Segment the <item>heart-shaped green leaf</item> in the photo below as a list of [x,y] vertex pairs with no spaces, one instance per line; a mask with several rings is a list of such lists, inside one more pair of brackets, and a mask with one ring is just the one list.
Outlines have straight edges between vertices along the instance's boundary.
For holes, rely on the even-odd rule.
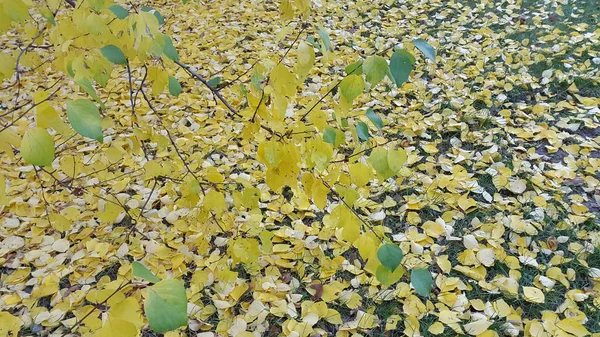
[[97,140],[102,143],[103,139],[101,122],[102,118],[96,105],[92,101],[85,99],[79,99],[67,103],[67,116],[70,123],[74,130],[82,136]]
[[399,266],[401,262],[403,257],[403,253],[399,246],[394,244],[386,243],[379,248],[377,254],[378,259],[382,265],[386,267],[388,270],[393,271]]
[[394,80],[396,87],[400,87],[403,83],[407,81],[412,71],[415,60],[414,56],[407,51],[402,49],[394,52],[390,61],[390,71]]
[[360,95],[363,91],[365,86],[364,81],[362,76],[354,74],[352,74],[345,77],[341,82],[339,87],[342,95],[343,95],[347,102],[352,102],[353,99]]
[[386,75],[390,74],[390,69],[386,60],[386,59],[381,56],[369,56],[364,62],[362,66],[364,72],[366,76],[366,80],[374,86],[384,79]]
[[411,282],[417,293],[422,296],[428,296],[432,289],[433,283],[433,279],[431,273],[426,269],[423,268],[419,269],[413,269],[411,273]]
[[123,7],[119,5],[116,4],[111,6],[110,5],[109,9],[117,18],[122,19],[126,18],[128,15],[128,11]]
[[368,130],[368,126],[363,122],[357,122],[356,127],[356,131],[358,136],[361,141],[367,141],[370,136]]
[[366,112],[365,114],[369,119],[378,129],[382,129],[383,127],[383,122],[381,118],[372,110],[374,109],[369,108]]
[[180,84],[176,78],[172,76],[169,76],[168,79],[168,86],[170,94],[176,97],[178,97],[182,90],[182,88]]
[[102,47],[100,50],[103,56],[107,59],[112,63],[117,64],[126,64],[127,60],[124,54],[120,48],[114,45],[109,45]]
[[183,282],[173,279],[165,279],[148,288],[147,297],[144,303],[144,309],[151,329],[158,333],[163,333],[174,330],[182,326],[186,326],[188,321],[187,310],[187,297]]

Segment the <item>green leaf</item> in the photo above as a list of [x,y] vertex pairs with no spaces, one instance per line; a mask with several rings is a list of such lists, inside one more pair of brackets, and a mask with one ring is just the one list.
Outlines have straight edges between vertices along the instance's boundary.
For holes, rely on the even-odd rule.
[[70,77],[71,76],[73,79],[75,76],[75,74],[72,67],[72,60],[69,60],[66,67],[68,69],[66,69]]
[[97,94],[90,80],[86,78],[82,78],[76,81],[76,83],[82,87],[86,93],[87,93],[98,102],[103,110],[105,109],[105,105]]
[[382,265],[379,265],[376,271],[376,279],[380,282],[385,286],[389,286],[399,281],[404,274],[406,270],[401,266],[392,271]]
[[347,118],[340,118],[340,124],[342,128],[348,128],[349,125],[348,120]]
[[384,57],[378,56],[369,56],[364,62],[362,67],[364,72],[366,76],[366,80],[374,86],[380,82],[385,76],[389,74],[390,70],[387,62]]
[[356,127],[356,131],[358,136],[361,141],[365,141],[368,140],[369,136],[368,127],[364,122],[357,122]]
[[400,264],[403,257],[403,253],[399,246],[394,244],[386,243],[378,249],[377,255],[378,259],[384,267],[390,270],[390,271],[394,271]]
[[322,40],[324,49],[329,51],[333,51],[333,49],[331,45],[329,35],[327,31],[322,27],[320,27],[318,31],[318,33]]
[[92,101],[85,99],[79,99],[67,103],[67,115],[69,122],[75,131],[81,135],[98,141],[102,143],[103,139],[101,122],[102,118],[96,105]]
[[[4,15],[13,20],[17,22],[21,22],[25,20],[30,16],[29,12],[28,7],[23,1],[3,1],[2,4]],[[3,20],[7,20],[4,17]],[[3,21],[2,24],[6,24]],[[10,21],[7,23],[10,24]]]
[[115,4],[115,5],[110,6],[109,9],[117,18],[122,19],[126,18],[128,16],[128,12],[124,7]]
[[87,0],[87,3],[97,12],[104,8],[104,0]]
[[144,309],[151,329],[158,333],[163,333],[174,330],[180,327],[187,325],[188,320],[187,311],[187,297],[183,282],[173,279],[165,279],[148,288],[147,297],[144,303]]
[[170,37],[165,34],[164,37],[165,42],[165,46],[163,51],[164,55],[174,61],[179,61],[179,59],[177,51],[174,46]]
[[108,45],[101,48],[101,52],[104,57],[108,59],[111,63],[118,64],[126,64],[127,60],[124,54],[119,47],[118,47],[114,45]]
[[335,145],[336,135],[336,131],[335,129],[330,127],[326,127],[324,131],[323,138],[324,141],[333,145]]
[[45,128],[37,127],[27,130],[21,142],[20,148],[20,152],[23,159],[30,164],[38,166],[50,166],[55,158],[55,152],[54,141],[52,137]]
[[41,15],[46,19],[53,25],[56,25],[56,20],[55,22],[54,14],[46,7],[40,7],[39,10]]
[[359,75],[352,74],[345,77],[341,82],[339,86],[342,95],[343,95],[347,102],[352,102],[352,100],[358,96],[363,92],[364,88],[364,82],[363,77]]
[[420,269],[413,269],[411,273],[411,282],[413,286],[418,294],[425,297],[428,296],[432,289],[433,285],[433,279],[431,273],[426,269],[422,268]]
[[389,169],[395,173],[396,173],[400,171],[407,159],[407,154],[405,150],[401,148],[395,150],[393,149],[388,150],[387,159]]
[[141,11],[148,12],[152,13],[157,19],[159,24],[162,25],[165,23],[164,18],[157,10],[151,7],[143,7],[142,6]]
[[417,39],[413,41],[413,43],[424,55],[432,61],[435,62],[435,50],[428,42],[423,39]]
[[381,147],[376,147],[371,153],[367,160],[377,172],[380,179],[387,179],[395,175],[397,173],[390,168],[388,161],[388,150]]
[[221,77],[218,76],[213,78],[208,81],[207,82],[208,85],[214,88],[215,88],[219,85],[221,81]]
[[176,78],[172,76],[169,76],[168,79],[168,86],[170,94],[176,97],[178,97],[182,90],[182,88],[180,84]]
[[381,118],[372,110],[374,109],[369,108],[366,112],[365,114],[369,119],[378,129],[382,129],[383,127],[383,122]]
[[318,49],[321,47],[319,45],[312,36],[310,36],[306,38],[306,41],[314,47]]
[[363,61],[361,60],[359,60],[345,67],[345,71],[347,75],[351,74],[355,74],[359,75],[362,74],[363,70],[362,65],[363,65]]
[[323,138],[324,141],[331,144],[335,147],[337,147],[342,144],[345,140],[345,136],[343,132],[334,128],[330,127],[326,127],[324,131]]
[[403,49],[394,52],[390,61],[390,71],[394,80],[396,87],[400,87],[403,83],[407,81],[412,71],[415,60],[414,56],[407,51]]
[[132,276],[140,278],[149,282],[155,283],[160,282],[160,279],[142,264],[140,262],[134,261],[132,264]]

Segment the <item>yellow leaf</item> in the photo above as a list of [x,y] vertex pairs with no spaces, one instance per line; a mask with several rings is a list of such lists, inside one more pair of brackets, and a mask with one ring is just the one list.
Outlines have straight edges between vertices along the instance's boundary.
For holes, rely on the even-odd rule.
[[439,222],[435,221],[426,221],[422,226],[422,227],[425,231],[427,235],[433,238],[438,238],[442,235],[446,233],[444,228]]
[[312,46],[303,41],[298,44],[298,54],[296,68],[296,72],[299,76],[303,77],[307,75],[310,71],[314,64],[315,58],[315,54],[314,50]]
[[341,220],[345,222],[341,225],[343,226],[342,235],[343,239],[350,243],[352,243],[357,240],[360,235],[361,224],[354,214],[350,214],[350,215]]
[[56,294],[59,288],[59,284],[60,278],[56,274],[52,273],[45,277],[42,283],[38,288],[33,291],[32,295],[36,297],[42,297]]
[[2,311],[0,314],[0,336],[18,336],[20,328],[23,323],[19,318],[14,316],[7,312]]
[[70,229],[71,223],[71,221],[69,220],[64,216],[60,214],[56,213],[50,213],[49,216],[49,220],[52,227],[57,230],[61,232],[64,232]]
[[415,337],[420,336],[420,325],[419,321],[415,316],[411,315],[409,317],[408,315],[404,321],[405,330],[404,328],[404,334],[409,337]]
[[366,312],[360,311],[359,311],[356,316],[356,320],[358,321],[358,327],[364,329],[370,329],[375,327],[378,326],[378,320],[379,322],[378,316]]
[[125,320],[111,317],[110,313],[104,326],[95,333],[93,337],[112,337],[116,336],[123,337],[134,337],[138,335],[139,331],[135,326],[135,325]]
[[361,235],[352,243],[358,250],[361,257],[365,260],[371,257],[377,248],[377,241],[373,239],[370,235]]
[[126,321],[134,325],[137,329],[141,329],[144,325],[144,320],[141,313],[141,307],[137,300],[133,297],[129,297],[113,306],[109,309],[109,317],[112,317],[116,319],[121,319]]
[[556,326],[562,330],[570,334],[578,337],[589,336],[590,332],[584,327],[576,317],[570,317],[572,318],[567,318],[557,323]]
[[477,204],[475,200],[468,198],[467,194],[462,194],[457,200],[458,206],[464,211],[466,211]]
[[464,266],[458,265],[460,266],[455,266],[454,269],[458,271],[475,280],[481,281],[484,280],[487,273],[485,268],[484,266],[480,266],[476,268],[472,268]]
[[206,169],[205,174],[206,177],[208,181],[219,184],[219,183],[223,183],[224,179],[224,178],[215,166],[211,166]]
[[275,90],[277,94],[288,96],[292,96],[296,90],[296,77],[281,63],[275,67],[271,73],[270,78],[270,82]]
[[0,80],[2,80],[6,78],[10,78],[13,74],[15,70],[16,60],[16,58],[6,53],[0,53]]
[[371,170],[368,166],[361,162],[357,162],[349,166],[349,170],[351,179],[354,184],[359,187],[364,186],[368,184],[371,178],[371,174],[372,174]]
[[402,168],[407,159],[407,154],[405,150],[401,148],[400,148],[396,150],[390,149],[388,152],[388,163],[389,167],[392,171],[397,172]]
[[490,248],[484,248],[486,249],[482,249],[477,252],[477,258],[480,262],[482,264],[487,267],[489,267],[493,265],[495,260],[495,257],[494,250]]
[[445,328],[443,324],[439,322],[434,322],[428,329],[428,331],[433,334],[436,335],[440,334],[444,332]]
[[545,301],[545,297],[543,293],[540,289],[533,287],[523,287],[524,297],[526,301],[534,303],[544,303]]
[[327,309],[327,312],[325,318],[326,321],[332,324],[342,324],[343,322],[340,313],[333,309]]
[[321,179],[314,179],[313,183],[311,187],[311,192],[312,198],[316,206],[321,210],[325,209],[327,201],[327,197],[329,190],[323,183]]
[[217,215],[222,214],[227,208],[223,194],[218,192],[214,190],[210,190],[204,198],[203,203],[206,208],[212,211]]
[[522,179],[517,179],[510,182],[509,187],[510,191],[516,194],[522,194],[526,189],[526,182]]
[[0,174],[0,206],[4,206],[9,204],[10,200],[7,196],[6,191],[6,181],[5,176]]
[[486,320],[480,320],[478,321],[472,322],[465,325],[464,326],[465,332],[469,333],[468,334],[476,336],[482,333],[488,329],[488,327],[492,325],[492,322],[490,322]]

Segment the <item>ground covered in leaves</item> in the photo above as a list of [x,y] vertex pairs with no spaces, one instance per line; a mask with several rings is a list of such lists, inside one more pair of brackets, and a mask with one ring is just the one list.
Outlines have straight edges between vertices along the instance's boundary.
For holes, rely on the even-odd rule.
[[[182,70],[172,72],[182,81],[183,93],[176,99],[164,92],[153,101],[191,167],[185,168],[165,133],[142,125],[131,133],[131,109],[125,72],[99,95],[108,99],[104,144],[71,137],[58,142],[54,171],[40,171],[25,165],[6,143],[0,143],[0,172],[6,179],[0,182],[0,335],[46,335],[66,326],[83,335],[102,327],[102,312],[120,301],[130,319],[138,320],[144,336],[154,335],[143,323],[140,292],[122,291],[107,299],[131,274],[130,261],[141,260],[160,277],[183,278],[188,290],[190,326],[167,335],[230,336],[320,336],[328,335],[441,336],[469,335],[582,336],[600,332],[600,25],[600,9],[596,0],[540,1],[468,1],[423,0],[417,1],[321,1],[315,5],[310,20],[328,30],[335,50],[335,61],[310,73],[299,106],[339,79],[345,67],[358,58],[420,36],[436,48],[437,63],[419,58],[411,79],[398,90],[379,86],[357,106],[361,109],[372,108],[383,118],[385,128],[372,134],[401,142],[409,155],[405,177],[357,188],[361,196],[354,206],[375,223],[384,225],[404,252],[404,267],[426,266],[434,276],[434,289],[428,299],[415,294],[407,277],[389,288],[381,286],[355,248],[338,239],[340,234],[327,224],[329,217],[287,188],[281,195],[265,192],[263,169],[256,159],[256,148],[235,138],[242,130],[209,93]],[[238,79],[249,83],[251,72],[244,74],[257,60],[271,59],[276,62],[299,33],[298,24],[282,25],[276,3],[221,0],[201,4],[157,3],[182,60],[207,78],[222,77],[221,84]],[[191,169],[211,167],[215,182],[222,176],[237,183],[225,188],[228,205],[258,201],[258,206],[226,223],[225,234],[194,210],[191,187],[179,184]],[[228,242],[238,235],[260,238],[262,255],[257,264],[223,260]],[[44,76],[23,76],[23,87],[33,92],[64,76],[48,71]],[[52,104],[58,111],[79,90],[73,85],[61,88]],[[136,113],[149,123],[158,117],[141,102]],[[238,108],[244,104],[233,85],[223,92]],[[258,187],[255,195],[235,193],[237,185]],[[4,49],[23,45],[6,34],[2,43]],[[14,99],[9,89],[0,92],[4,107]],[[28,128],[34,117],[17,122],[13,128]],[[135,84],[140,84],[144,73],[134,71]],[[259,251],[242,245],[249,256]],[[328,204],[340,202],[330,194]]]

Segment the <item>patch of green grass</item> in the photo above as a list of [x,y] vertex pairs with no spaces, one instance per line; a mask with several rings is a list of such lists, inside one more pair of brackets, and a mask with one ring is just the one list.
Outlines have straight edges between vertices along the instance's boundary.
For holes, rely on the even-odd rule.
[[564,14],[568,21],[574,24],[585,23],[591,26],[587,28],[593,30],[597,27],[598,19],[600,16],[600,3],[596,0],[576,0],[578,1],[573,1],[563,7]]
[[426,206],[418,212],[419,215],[423,222],[430,221],[434,221],[442,215],[444,213],[435,210],[428,206]]
[[600,307],[595,305],[593,299],[590,298],[582,303],[580,307],[584,314],[586,315],[587,321],[584,325],[590,333],[600,333]]
[[579,95],[586,97],[600,97],[600,82],[596,79],[591,79],[580,77],[575,77],[573,82],[579,90]]
[[122,265],[118,262],[114,262],[103,269],[96,275],[96,280],[99,281],[103,276],[107,276],[113,281],[117,279],[118,270],[121,266]]
[[401,314],[401,308],[396,301],[384,301],[380,303],[372,303],[375,307],[375,313],[379,318],[380,320],[385,321],[391,316]]
[[473,219],[478,218],[482,223],[486,220],[490,214],[479,209],[471,212],[467,214],[461,219],[456,220],[454,226],[455,231],[453,235],[456,236],[461,236],[465,234],[464,228],[470,228],[472,223]]
[[479,186],[483,187],[486,191],[492,195],[498,191],[493,182],[493,177],[489,174],[484,174],[479,176],[477,181],[478,181]]
[[526,31],[510,33],[506,37],[506,39],[508,39],[520,42],[526,39],[527,39],[531,42],[537,40],[537,32],[534,30],[524,30]]

